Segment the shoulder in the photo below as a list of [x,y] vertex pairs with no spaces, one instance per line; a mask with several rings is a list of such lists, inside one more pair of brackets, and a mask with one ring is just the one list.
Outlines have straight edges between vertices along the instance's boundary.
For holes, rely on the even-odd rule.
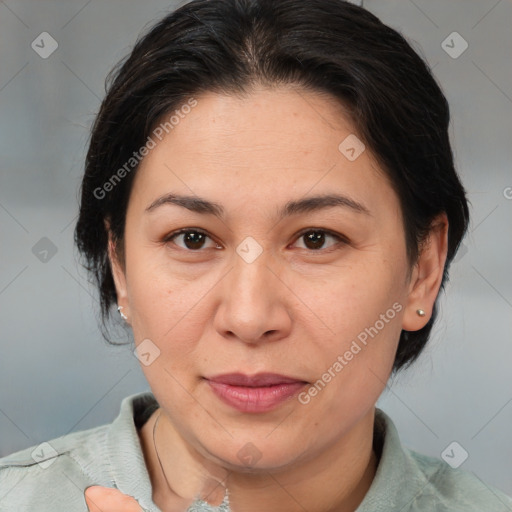
[[417,510],[433,510],[441,512],[512,512],[512,499],[500,490],[484,482],[475,474],[461,468],[453,468],[443,460],[425,455],[410,449],[404,448],[415,464],[418,472],[424,483],[424,487],[420,495],[416,498],[415,503]]
[[81,511],[85,509],[84,490],[91,485],[99,485],[117,488],[119,483],[126,485],[137,485],[145,476],[145,469],[137,432],[138,427],[158,404],[152,395],[147,393],[141,393],[127,397],[122,401],[119,414],[113,422],[90,429],[68,434],[19,451],[0,459],[0,511],[5,512],[22,512],[29,511],[48,512],[56,510]]
[[8,512],[33,510],[34,505],[38,503],[38,510],[44,511],[58,508],[65,504],[69,510],[82,509],[85,502],[82,489],[100,479],[108,479],[108,466],[103,464],[108,424],[99,427],[62,436],[22,450],[0,459],[0,510]]
[[[402,445],[396,428],[392,420],[382,410],[376,409],[374,436],[374,446],[381,455],[374,480],[358,512],[369,512],[376,509],[399,510],[406,512],[434,511],[439,512],[512,512],[512,499],[503,492],[484,482],[474,474],[441,459],[425,455]],[[455,448],[448,455],[458,457]]]

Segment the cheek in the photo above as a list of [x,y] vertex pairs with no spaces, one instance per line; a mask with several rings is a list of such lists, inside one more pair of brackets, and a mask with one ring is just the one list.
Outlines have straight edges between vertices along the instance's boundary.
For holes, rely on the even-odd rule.
[[181,357],[191,350],[191,342],[199,337],[200,322],[194,321],[197,307],[201,297],[204,293],[204,284],[195,281],[180,279],[169,269],[169,262],[160,255],[151,254],[151,251],[133,250],[130,265],[127,269],[127,280],[132,316],[132,327],[136,342],[148,338],[155,342],[160,349],[164,358],[170,357],[175,361],[174,352],[180,352]]
[[[375,404],[385,387],[392,369],[401,328],[402,303],[396,301],[390,304],[386,297],[380,297],[380,301],[372,297],[372,301],[368,300],[364,302],[367,308],[366,312],[355,309],[351,305],[342,311],[335,335],[328,338],[316,338],[319,348],[308,352],[308,366],[314,370],[309,373],[311,385],[299,396],[299,401],[308,411],[307,416],[311,418],[323,417],[328,410],[329,425],[342,425],[361,417]],[[349,318],[350,312],[358,314]],[[325,432],[321,435],[332,435]],[[347,318],[341,317],[346,313]]]
[[[376,399],[385,385],[392,367],[401,330],[401,324],[405,303],[402,263],[398,260],[375,258],[374,262],[365,261],[340,270],[337,279],[324,287],[321,294],[319,288],[311,298],[316,314],[321,319],[309,324],[309,339],[314,341],[309,360],[312,380],[321,382],[316,386],[318,394],[325,394],[324,399],[333,401],[333,407],[337,404],[351,402],[353,397],[367,396]],[[324,384],[330,390],[323,391]]]
[[333,336],[344,340],[353,339],[361,332],[373,325],[390,309],[389,313],[384,319],[386,326],[397,323],[398,306],[393,309],[393,304],[398,303],[403,306],[405,286],[402,276],[404,271],[399,264],[390,265],[382,258],[375,257],[373,262],[370,258],[361,258],[359,262],[339,268],[332,272],[331,279],[322,283],[318,283],[313,287],[305,280],[301,281],[302,286],[297,286],[293,289],[299,297],[304,297],[304,302],[311,305],[311,309],[317,318],[314,325],[323,325],[322,331],[327,331]]

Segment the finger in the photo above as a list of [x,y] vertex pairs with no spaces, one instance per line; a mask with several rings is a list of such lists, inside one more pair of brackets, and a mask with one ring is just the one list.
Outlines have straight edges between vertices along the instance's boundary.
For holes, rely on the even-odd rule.
[[140,512],[143,510],[134,498],[124,494],[117,489],[98,486],[91,486],[85,490],[84,496],[88,508],[90,512]]

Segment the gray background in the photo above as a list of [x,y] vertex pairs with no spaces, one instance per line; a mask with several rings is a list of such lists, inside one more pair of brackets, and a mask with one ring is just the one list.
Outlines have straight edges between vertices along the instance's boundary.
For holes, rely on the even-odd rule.
[[[113,421],[123,397],[149,389],[137,361],[128,348],[107,347],[97,329],[97,302],[83,270],[77,266],[72,237],[78,206],[77,197],[89,129],[104,92],[104,79],[111,66],[127,53],[140,32],[178,4],[161,0],[130,1],[124,0],[0,0],[0,349],[0,456],[75,431]],[[510,229],[512,202],[511,148],[512,102],[512,73],[510,64],[512,4],[509,0],[366,0],[363,5],[395,29],[401,31],[432,67],[452,107],[451,135],[456,161],[472,203],[472,226],[461,253],[453,267],[436,330],[427,351],[411,369],[391,382],[378,404],[394,419],[406,447],[438,457],[455,440],[470,454],[461,467],[474,472],[483,480],[512,495],[512,385],[511,376],[512,240]],[[30,45],[45,30],[58,42],[58,49],[46,59],[41,58]],[[455,30],[470,44],[467,50],[454,59],[440,45]],[[43,262],[32,251],[44,236],[58,249]]]

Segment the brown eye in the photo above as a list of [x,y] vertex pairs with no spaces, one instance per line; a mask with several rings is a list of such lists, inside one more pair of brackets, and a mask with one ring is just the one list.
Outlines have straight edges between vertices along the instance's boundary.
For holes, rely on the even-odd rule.
[[321,249],[325,242],[325,233],[316,231],[314,232],[310,232],[302,236],[304,240],[306,246],[310,249]]
[[[304,248],[316,251],[323,249],[327,249],[345,241],[342,237],[326,231],[324,230],[311,230],[304,232],[299,236],[299,240],[304,240]],[[329,244],[326,248],[324,245],[329,239],[334,240],[334,243]]]
[[[206,240],[211,240],[213,247],[218,247],[209,236],[205,233],[201,231],[192,229],[185,230],[180,230],[180,231],[170,235],[165,239],[166,243],[171,241],[183,249],[187,249],[191,251],[197,251],[205,247]],[[181,241],[181,243],[177,243],[177,239]]]

